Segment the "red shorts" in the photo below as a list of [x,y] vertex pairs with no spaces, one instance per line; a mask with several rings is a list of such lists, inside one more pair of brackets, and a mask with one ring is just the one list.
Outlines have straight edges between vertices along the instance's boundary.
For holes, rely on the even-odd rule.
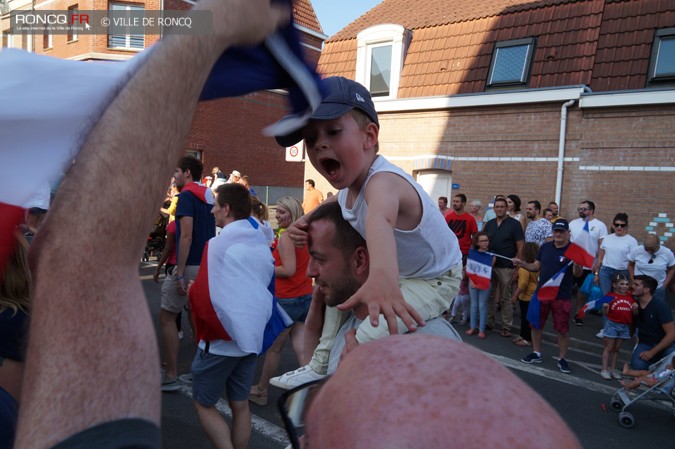
[[571,311],[571,300],[567,299],[557,299],[555,300],[540,303],[540,329],[543,329],[550,311],[552,312],[553,320],[553,326],[556,332],[560,334],[569,334],[569,323]]

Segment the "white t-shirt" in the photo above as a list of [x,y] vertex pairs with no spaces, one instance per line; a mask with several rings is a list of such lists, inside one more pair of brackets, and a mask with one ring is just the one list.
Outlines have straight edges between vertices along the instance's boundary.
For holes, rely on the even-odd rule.
[[[658,288],[663,287],[663,283],[666,277],[667,270],[675,264],[675,257],[671,250],[661,245],[659,249],[654,255],[653,260],[651,254],[645,250],[643,244],[634,249],[627,259],[635,264],[634,275],[647,275],[655,279],[658,283]],[[652,263],[648,262],[652,259]]]
[[629,235],[625,235],[620,237],[615,234],[609,234],[604,238],[600,248],[604,250],[605,254],[601,265],[617,270],[627,270],[628,258],[630,254],[638,245],[637,239]]
[[[607,228],[603,222],[594,218],[588,222],[590,235],[593,242],[595,242],[597,248],[599,248],[598,241],[608,235]],[[583,229],[585,224],[585,220],[581,218],[577,218],[569,223],[569,227],[571,234],[571,240],[574,241],[576,237]],[[590,267],[584,267],[584,269],[589,270],[592,268]],[[596,252],[595,256],[597,256],[597,249]]]

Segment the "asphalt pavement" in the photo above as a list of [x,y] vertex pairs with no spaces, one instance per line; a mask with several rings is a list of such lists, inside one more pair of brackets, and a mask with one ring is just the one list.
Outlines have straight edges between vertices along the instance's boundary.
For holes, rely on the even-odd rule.
[[[638,403],[631,407],[636,424],[631,430],[620,427],[617,413],[610,408],[610,399],[619,386],[617,380],[607,381],[599,376],[603,343],[594,335],[601,329],[601,316],[588,314],[582,327],[570,325],[570,348],[567,358],[573,374],[562,374],[557,367],[557,351],[554,332],[549,321],[544,329],[543,361],[541,365],[526,365],[519,360],[530,352],[532,348],[515,346],[510,338],[500,337],[499,332],[491,331],[485,340],[464,336],[465,326],[456,326],[465,342],[483,351],[510,369],[552,405],[569,425],[585,449],[632,449],[640,444],[655,449],[675,447],[675,414],[672,408],[656,403]],[[190,386],[184,386],[179,392],[163,393],[162,410],[163,449],[199,449],[212,447],[201,429],[191,402]],[[251,403],[253,430],[249,449],[282,449],[289,444],[275,404],[282,390],[271,387],[268,405],[264,407]],[[155,319],[155,330],[159,329],[157,319],[159,307],[160,287],[151,280],[155,262],[142,262],[139,271],[150,309]],[[179,373],[188,373],[194,353],[190,329],[185,314],[182,321],[185,338],[181,341],[179,357]],[[278,373],[281,374],[298,366],[288,342],[283,351]],[[632,344],[624,343],[617,367],[628,361]],[[219,411],[227,418],[229,409],[224,398],[218,404]],[[495,398],[494,407],[505,407],[504,398]],[[514,337],[518,331],[519,318],[514,315]],[[672,306],[675,302],[672,296],[667,299]],[[259,360],[256,380],[262,366]],[[452,376],[449,372],[448,381],[452,383]]]

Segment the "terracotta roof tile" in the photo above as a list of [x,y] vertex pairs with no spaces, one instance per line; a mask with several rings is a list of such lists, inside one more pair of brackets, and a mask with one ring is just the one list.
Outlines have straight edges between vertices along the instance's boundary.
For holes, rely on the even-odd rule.
[[398,98],[483,91],[496,41],[535,37],[536,43],[529,87],[535,88],[587,83],[596,91],[616,88],[627,85],[644,87],[655,27],[672,26],[675,21],[675,3],[670,0],[418,0],[385,0],[327,40],[320,64],[320,72],[333,74],[336,67],[355,76],[356,34],[374,24],[397,23],[412,31],[412,38],[406,53],[398,91]]
[[310,0],[293,0],[293,14],[295,22],[299,25],[303,26],[319,33],[323,34],[323,31],[317,18],[314,10],[311,4]]

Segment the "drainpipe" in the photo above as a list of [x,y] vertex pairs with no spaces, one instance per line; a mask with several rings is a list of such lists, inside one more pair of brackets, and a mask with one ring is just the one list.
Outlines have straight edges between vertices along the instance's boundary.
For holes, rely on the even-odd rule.
[[563,167],[565,150],[567,119],[567,109],[575,103],[575,100],[569,100],[562,105],[561,112],[560,134],[559,141],[558,163],[557,168],[556,188],[555,195],[555,200],[561,210],[562,208],[561,199],[563,172]]

